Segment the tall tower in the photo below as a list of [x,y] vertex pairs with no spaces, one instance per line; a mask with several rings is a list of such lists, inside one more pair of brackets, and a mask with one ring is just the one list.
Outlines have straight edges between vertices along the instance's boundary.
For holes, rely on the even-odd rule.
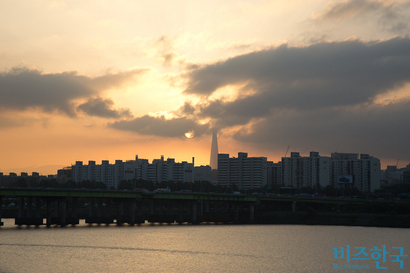
[[215,127],[213,130],[212,141],[211,151],[210,160],[210,166],[212,170],[217,169],[218,169],[218,151],[217,134]]

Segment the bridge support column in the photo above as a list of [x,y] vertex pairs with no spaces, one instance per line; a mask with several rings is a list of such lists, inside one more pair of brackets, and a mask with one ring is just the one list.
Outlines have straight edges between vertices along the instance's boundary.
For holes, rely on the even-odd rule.
[[200,200],[200,208],[199,215],[202,216],[203,216],[204,212],[203,214],[204,210],[204,201],[202,200]]
[[51,216],[52,218],[51,211],[51,201],[47,199],[46,202],[46,225],[49,226],[51,225]]
[[60,207],[60,226],[65,226],[66,224],[66,218],[67,206],[67,202],[68,201],[64,200],[60,202],[61,206]]
[[238,208],[239,209],[237,204],[236,203],[233,205],[234,215],[234,222],[238,222],[239,218],[239,212]]
[[105,215],[106,217],[110,217],[111,215],[111,200],[112,199],[108,198],[106,200],[106,210]]
[[35,217],[38,218],[42,218],[41,215],[41,198],[39,197],[36,198],[36,202]]
[[183,204],[181,203],[179,203],[178,207],[179,205],[178,219],[178,223],[183,223]]
[[54,212],[53,214],[56,219],[59,215],[59,202],[60,201],[56,200],[54,202]]
[[141,199],[137,200],[137,206],[138,204],[137,209],[137,214],[138,216],[142,216],[142,212],[143,212],[142,208],[143,204],[141,200],[139,200]]
[[0,226],[3,226],[5,224],[1,221],[2,215],[2,209],[3,199],[0,195]]
[[73,218],[77,218],[77,197],[73,197],[72,200],[72,209],[71,214]]
[[224,205],[223,212],[226,213],[229,211],[229,202],[225,202]]
[[159,201],[160,206],[159,209],[159,214],[162,215],[164,214],[164,203],[161,199],[161,201]]
[[24,203],[24,199],[23,197],[19,197],[18,212],[18,218],[22,218],[23,212]]
[[26,216],[27,218],[31,218],[32,216],[32,197],[28,197],[27,200],[27,205]]
[[254,205],[250,205],[249,207],[250,215],[250,222],[253,223],[254,221]]
[[197,204],[195,201],[192,205],[192,223],[196,224],[197,222]]
[[169,200],[167,201],[166,202],[166,215],[170,216],[172,215],[173,203],[173,202]]
[[124,202],[121,200],[120,199],[117,203],[117,225],[122,225],[122,218],[124,217],[122,217],[124,213]]
[[89,203],[89,217],[92,217],[93,215],[93,207],[94,199],[92,198],[90,198]]
[[102,200],[103,199],[99,198],[97,200],[97,216],[99,219],[102,215]]
[[155,211],[155,206],[154,202],[156,202],[154,200],[150,200],[150,211],[151,215],[154,215]]
[[130,204],[130,222],[129,224],[133,225],[135,224],[136,208],[136,203],[135,201],[131,201]]

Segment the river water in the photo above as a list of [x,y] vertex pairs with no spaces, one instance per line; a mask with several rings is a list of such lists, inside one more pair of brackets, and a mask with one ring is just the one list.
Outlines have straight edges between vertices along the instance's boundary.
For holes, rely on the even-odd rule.
[[[136,226],[94,225],[90,226],[82,222],[74,227],[16,227],[12,219],[3,219],[6,225],[0,228],[0,272],[336,272],[348,270],[348,272],[410,272],[410,257],[399,257],[403,262],[403,269],[400,269],[400,262],[391,262],[396,258],[388,255],[399,255],[400,250],[391,247],[403,247],[403,255],[410,255],[410,229],[361,227],[289,225],[163,225],[144,224]],[[346,244],[350,246],[350,258],[355,257],[370,258],[367,260],[358,260],[347,262]],[[346,265],[360,265],[364,269],[335,269],[335,265],[340,266]],[[344,247],[344,258],[336,259],[333,247],[340,251],[340,247]],[[375,247],[383,251],[383,244],[386,248],[386,262],[383,263],[382,251],[369,251]],[[360,250],[353,247],[366,247],[367,257],[363,253],[354,257]],[[376,269],[376,261],[379,261],[379,267],[386,267],[386,270]],[[337,257],[341,257],[341,252],[336,252]],[[378,252],[381,258],[376,260]]]

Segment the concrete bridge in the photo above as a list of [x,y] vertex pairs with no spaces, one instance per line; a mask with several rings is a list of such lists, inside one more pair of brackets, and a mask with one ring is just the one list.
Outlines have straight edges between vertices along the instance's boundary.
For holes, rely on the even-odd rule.
[[[62,226],[78,224],[80,219],[85,219],[85,223],[108,224],[115,223],[119,225],[126,223],[132,225],[145,222],[174,223],[227,222],[250,223],[254,222],[254,207],[257,202],[257,198],[244,195],[193,193],[160,193],[124,191],[61,189],[24,189],[8,188],[0,190],[0,201],[4,198],[11,198],[17,201],[17,215],[13,217],[16,225],[58,225]],[[0,220],[1,226],[2,209],[0,205]],[[84,205],[79,205],[80,200]]]
[[290,222],[307,223],[311,217],[317,213],[333,214],[333,217],[340,217],[344,214],[361,213],[367,214],[390,213],[409,215],[410,203],[406,202],[389,201],[328,198],[324,199],[283,196],[279,197],[261,196],[250,196],[238,194],[198,193],[183,193],[167,192],[163,193],[77,189],[0,188],[0,204],[16,202],[15,207],[3,209],[0,205],[0,226],[3,225],[1,218],[15,218],[15,225],[58,225],[62,226],[79,224],[80,219],[84,219],[87,224],[128,224],[132,225],[146,222],[155,223],[191,223],[195,224],[203,222],[240,223],[269,223]]

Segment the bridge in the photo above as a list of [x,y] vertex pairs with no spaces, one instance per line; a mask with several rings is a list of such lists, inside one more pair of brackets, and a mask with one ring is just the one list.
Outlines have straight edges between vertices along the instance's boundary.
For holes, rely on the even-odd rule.
[[[108,224],[115,223],[119,225],[126,223],[132,225],[146,222],[177,223],[222,222],[254,222],[254,206],[257,201],[256,198],[244,195],[195,193],[162,193],[123,191],[60,189],[24,189],[8,188],[0,190],[0,204],[4,203],[1,199],[16,200],[17,215],[13,217],[16,225],[73,225],[78,224],[80,219],[85,219],[85,223]],[[2,215],[2,210],[0,206],[0,223]]]
[[[318,212],[322,214],[329,214],[333,217],[340,217],[347,214],[359,218],[364,214],[371,218],[373,214],[388,213],[392,211],[397,214],[405,215],[408,220],[410,203],[406,202],[371,200],[342,199],[332,198],[321,199],[317,198],[285,196],[278,197],[264,196],[251,196],[239,194],[199,193],[161,192],[149,192],[71,189],[14,188],[13,188],[0,188],[0,227],[2,218],[15,218],[15,225],[48,225],[58,225],[62,226],[79,224],[80,218],[89,224],[128,224],[133,225],[147,222],[154,223],[191,223],[195,224],[203,222],[242,223],[272,223],[272,219],[279,223],[305,223]],[[1,204],[9,204],[3,209]]]

